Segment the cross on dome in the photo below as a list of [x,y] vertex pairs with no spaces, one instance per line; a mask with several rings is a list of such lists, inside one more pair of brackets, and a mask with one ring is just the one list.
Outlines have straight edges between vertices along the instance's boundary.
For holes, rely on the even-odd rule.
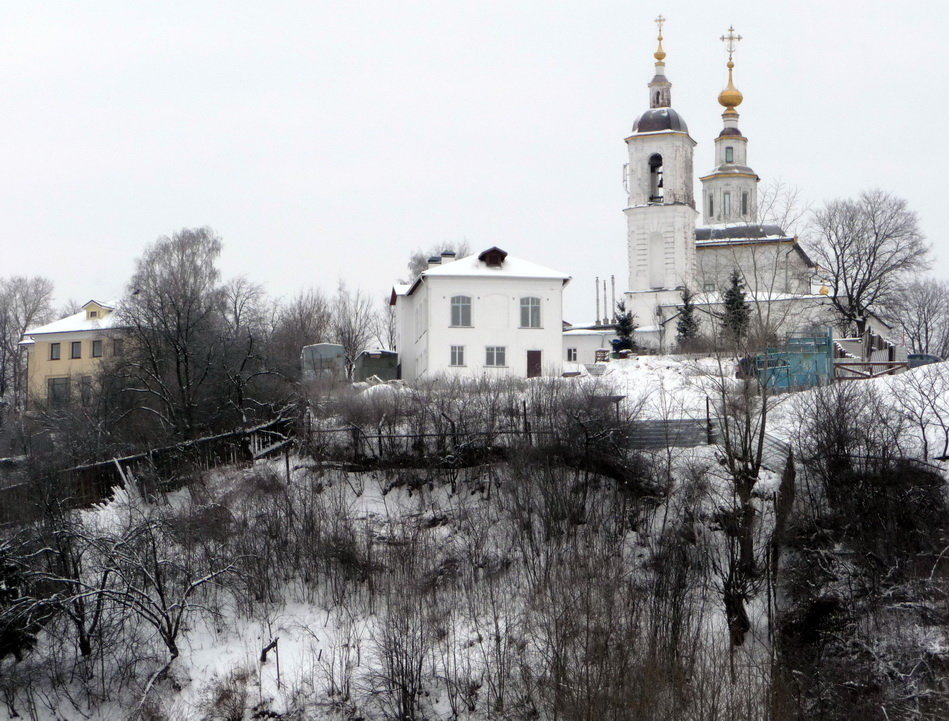
[[725,47],[728,54],[728,59],[729,63],[732,63],[733,54],[737,47],[737,42],[742,41],[742,36],[735,33],[733,26],[730,26],[728,30],[728,34],[721,36],[720,40],[725,43]]
[[726,108],[726,114],[731,115],[737,119],[736,107],[741,104],[743,97],[740,91],[734,86],[732,74],[734,66],[733,57],[737,44],[742,38],[741,34],[736,34],[733,26],[730,26],[726,35],[722,35],[720,39],[725,45],[726,50],[728,54],[728,60],[726,65],[728,69],[728,80],[726,88],[719,95],[718,100],[721,105]]

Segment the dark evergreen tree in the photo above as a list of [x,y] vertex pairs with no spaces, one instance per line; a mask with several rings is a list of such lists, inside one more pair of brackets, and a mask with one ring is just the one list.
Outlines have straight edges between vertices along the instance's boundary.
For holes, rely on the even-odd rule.
[[694,295],[689,288],[685,287],[682,292],[682,304],[679,308],[679,313],[676,326],[677,334],[677,341],[680,348],[687,351],[691,349],[698,335],[698,320],[695,314]]
[[722,321],[726,336],[730,341],[736,344],[740,343],[747,334],[750,317],[750,306],[746,301],[741,278],[737,269],[732,272],[728,286],[723,298],[723,310]]
[[613,342],[615,351],[628,350],[634,350],[636,346],[633,335],[636,327],[632,312],[626,310],[625,303],[623,300],[617,302],[617,308],[615,328],[617,337]]

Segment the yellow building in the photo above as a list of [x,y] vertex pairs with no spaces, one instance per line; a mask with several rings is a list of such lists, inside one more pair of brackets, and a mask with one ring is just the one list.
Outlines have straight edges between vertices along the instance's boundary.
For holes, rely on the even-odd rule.
[[27,407],[32,408],[44,406],[61,406],[73,401],[81,400],[91,394],[94,380],[103,363],[122,355],[124,343],[121,330],[117,323],[114,306],[92,301],[82,306],[82,311],[26,332],[20,344],[27,354]]

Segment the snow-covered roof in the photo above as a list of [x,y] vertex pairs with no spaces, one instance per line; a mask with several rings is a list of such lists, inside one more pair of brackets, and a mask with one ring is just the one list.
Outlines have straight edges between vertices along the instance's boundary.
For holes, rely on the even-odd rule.
[[703,247],[726,246],[730,245],[751,244],[778,243],[782,242],[791,243],[795,242],[793,238],[785,236],[776,235],[752,238],[746,237],[706,239],[696,239],[696,246],[700,248]]
[[[33,336],[47,334],[99,330],[114,328],[119,326],[117,315],[114,311],[117,303],[113,301],[108,303],[100,303],[96,301],[90,301],[83,305],[83,309],[78,312],[39,327],[27,330],[24,336]],[[87,309],[92,304],[110,312],[98,317],[90,318]]]
[[[394,303],[396,297],[411,295],[422,281],[427,279],[438,278],[495,278],[518,279],[543,279],[560,280],[565,285],[572,277],[567,274],[511,255],[497,248],[493,248],[476,255],[472,255],[453,261],[432,266],[422,272],[417,280],[410,287],[403,284],[393,286],[390,303]],[[485,260],[491,253],[496,258],[500,258],[500,262],[490,263]]]
[[[828,296],[821,294],[805,294],[760,292],[754,293],[746,290],[745,302],[749,304],[781,301],[800,300],[826,300]],[[697,306],[720,304],[724,302],[723,294],[716,292],[702,292],[694,297],[693,304]],[[664,307],[677,308],[682,305],[681,301],[672,303],[660,303]]]
[[563,331],[563,336],[580,336],[584,335],[595,336],[615,336],[617,332],[613,329],[606,329],[608,330],[598,329],[577,328]]
[[506,255],[502,263],[496,266],[490,265],[479,259],[478,255],[472,255],[461,259],[428,268],[420,274],[425,277],[496,277],[521,278],[556,279],[567,281],[572,277],[565,273],[510,255]]

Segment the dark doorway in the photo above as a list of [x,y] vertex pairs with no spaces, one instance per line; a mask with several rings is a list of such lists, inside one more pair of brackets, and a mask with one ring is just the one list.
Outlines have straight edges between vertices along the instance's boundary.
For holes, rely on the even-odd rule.
[[542,352],[538,350],[527,350],[527,378],[539,377],[541,376],[542,364]]

